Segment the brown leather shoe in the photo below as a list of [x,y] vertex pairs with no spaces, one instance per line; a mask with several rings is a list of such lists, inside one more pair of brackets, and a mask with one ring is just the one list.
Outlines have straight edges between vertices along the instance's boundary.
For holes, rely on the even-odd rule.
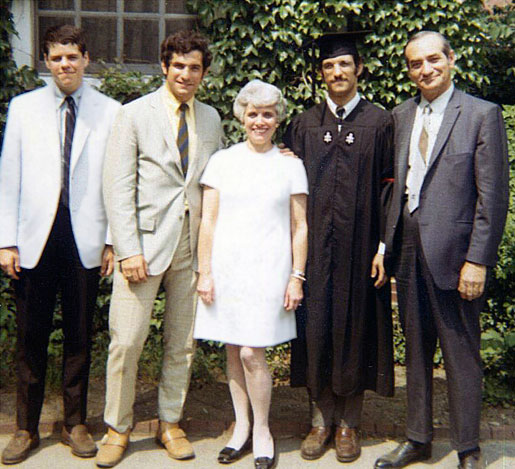
[[95,456],[97,452],[97,448],[84,423],[73,427],[70,433],[67,431],[66,426],[63,426],[61,438],[62,443],[71,447],[72,454],[82,458],[89,458]]
[[180,428],[178,423],[172,423],[160,421],[158,430],[156,436],[156,443],[163,446],[167,451],[168,455],[172,458],[180,460],[189,459],[193,458],[195,456],[193,448],[191,444],[188,440],[184,431]]
[[312,460],[320,458],[324,453],[331,437],[331,428],[322,426],[318,427],[312,427],[309,433],[303,441],[301,445],[301,458],[308,460]]
[[359,432],[357,428],[352,428],[336,426],[335,435],[335,443],[336,457],[339,462],[351,462],[359,458],[361,451]]
[[128,447],[130,434],[130,429],[123,433],[120,433],[110,427],[109,426],[107,434],[104,437],[96,457],[96,465],[99,467],[105,467],[109,468],[114,466],[120,462],[127,447]]
[[2,463],[6,465],[19,463],[25,460],[28,456],[31,450],[37,448],[40,442],[38,433],[31,434],[29,431],[23,430],[17,430],[5,448],[2,453]]

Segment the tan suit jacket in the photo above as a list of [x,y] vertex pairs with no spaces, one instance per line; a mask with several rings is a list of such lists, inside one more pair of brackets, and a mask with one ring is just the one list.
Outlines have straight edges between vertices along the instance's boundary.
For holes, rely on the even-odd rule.
[[201,199],[202,193],[199,179],[210,156],[221,147],[223,135],[220,117],[215,109],[195,100],[195,111],[197,143],[194,155],[190,154],[188,171],[185,179],[181,167],[180,157],[165,105],[163,87],[122,107],[116,119],[108,145],[103,179],[105,204],[117,261],[136,255],[143,254],[148,264],[151,276],[162,273],[169,267],[180,238],[186,204],[189,208],[190,240],[194,261],[193,268],[197,267],[196,250],[201,213]]

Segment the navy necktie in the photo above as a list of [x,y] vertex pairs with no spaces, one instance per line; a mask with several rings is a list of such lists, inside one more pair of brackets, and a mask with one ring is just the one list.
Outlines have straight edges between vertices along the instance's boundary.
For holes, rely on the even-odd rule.
[[61,199],[64,206],[69,207],[69,190],[70,168],[71,152],[76,120],[76,113],[74,101],[71,96],[67,96],[65,99],[67,106],[66,112],[65,127],[64,154],[63,152],[63,171],[62,188]]

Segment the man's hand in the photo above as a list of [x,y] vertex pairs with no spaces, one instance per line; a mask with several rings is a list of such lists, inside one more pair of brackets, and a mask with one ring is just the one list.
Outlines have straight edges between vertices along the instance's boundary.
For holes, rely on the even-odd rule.
[[298,156],[290,149],[285,146],[284,143],[282,143],[277,145],[279,149],[281,154],[284,156],[292,157],[294,158],[298,158]]
[[10,277],[14,279],[19,280],[19,278],[17,274],[21,272],[19,257],[19,253],[17,247],[9,247],[0,249],[0,268]]
[[114,253],[112,245],[105,245],[102,255],[102,263],[100,271],[101,276],[105,277],[111,275],[114,269]]
[[197,292],[202,301],[207,305],[212,304],[215,298],[214,283],[211,273],[200,273],[197,284]]
[[385,285],[389,277],[386,274],[384,266],[384,255],[377,253],[374,257],[372,262],[371,273],[371,278],[377,278],[373,286],[378,289]]
[[460,274],[458,288],[461,298],[470,301],[480,297],[483,293],[485,288],[487,267],[485,265],[477,264],[466,261],[461,269]]
[[149,275],[148,269],[148,265],[143,255],[136,255],[125,259],[121,261],[120,265],[122,273],[127,280],[132,283],[141,283],[146,281]]

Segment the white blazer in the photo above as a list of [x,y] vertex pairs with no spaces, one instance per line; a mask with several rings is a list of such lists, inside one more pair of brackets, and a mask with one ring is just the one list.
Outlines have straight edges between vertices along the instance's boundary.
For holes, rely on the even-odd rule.
[[[38,263],[49,236],[57,211],[61,188],[61,147],[55,103],[55,92],[53,86],[47,86],[16,97],[10,102],[0,164],[0,248],[15,246],[19,249],[21,268],[34,268]],[[70,165],[70,201],[71,223],[80,258],[85,268],[92,268],[101,265],[101,259],[107,236],[107,221],[102,198],[102,175],[105,150],[110,130],[120,104],[84,84],[75,130]]]

